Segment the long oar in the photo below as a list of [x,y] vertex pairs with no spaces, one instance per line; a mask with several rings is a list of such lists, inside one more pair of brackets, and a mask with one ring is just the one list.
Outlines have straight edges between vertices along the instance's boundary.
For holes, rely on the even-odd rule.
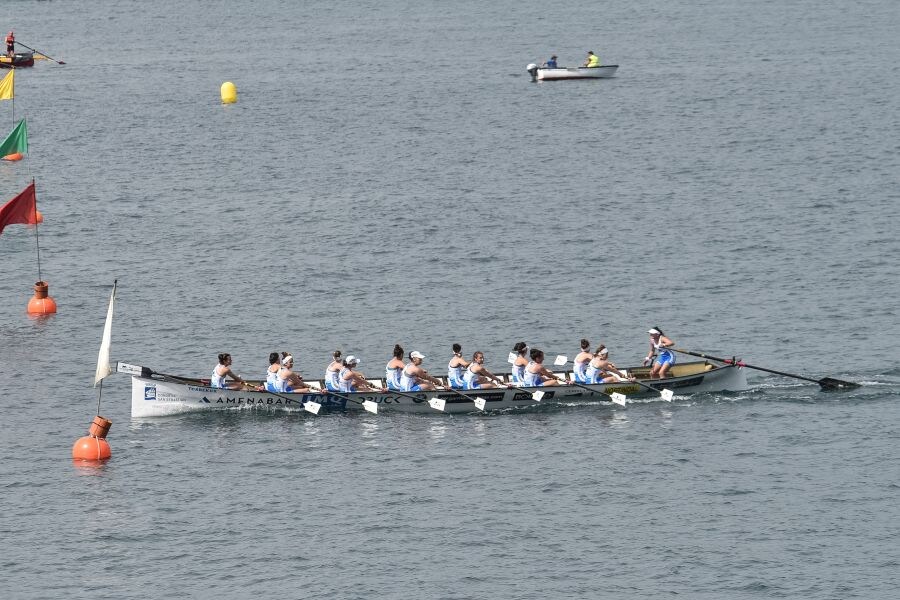
[[57,63],[61,65],[67,64],[63,61],[57,60],[42,52],[28,46],[22,43],[17,41],[15,43],[26,48],[27,49],[39,54],[50,60],[52,60]]
[[[672,401],[675,393],[670,389],[666,389],[660,390],[636,380],[630,380],[624,379],[617,375],[613,374],[615,376],[621,381],[630,383],[634,383],[654,392],[659,394],[662,399],[668,402]],[[564,365],[568,362],[567,357],[563,355],[558,355],[553,363],[560,366]]]
[[[626,403],[626,395],[617,392],[609,393],[600,390],[596,390],[586,385],[584,385],[574,381],[568,381],[557,378],[557,380],[564,384],[570,384],[582,388],[595,394],[600,394],[608,396],[613,403],[620,405],[624,407]],[[554,365],[559,366],[565,365],[568,361],[567,357],[559,354],[554,361]]]
[[[484,411],[486,404],[486,399],[479,397],[475,397],[465,394],[454,388],[448,385],[445,389],[450,391],[474,403],[479,410]],[[445,400],[433,399],[429,403],[433,402],[440,403],[440,407],[438,410],[443,411]],[[438,408],[434,405],[432,405],[433,408]]]
[[740,366],[762,371],[784,376],[812,382],[819,384],[825,390],[850,389],[860,387],[860,384],[827,377],[819,379],[812,378],[748,364],[736,359],[720,358],[703,353],[673,348],[669,348],[680,353],[699,357],[737,366]]

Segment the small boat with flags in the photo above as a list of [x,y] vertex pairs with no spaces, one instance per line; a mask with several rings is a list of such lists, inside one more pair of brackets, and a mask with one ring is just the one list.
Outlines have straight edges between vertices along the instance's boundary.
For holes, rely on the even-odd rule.
[[619,65],[604,65],[597,67],[558,67],[554,68],[540,67],[533,63],[528,65],[526,69],[532,76],[532,81],[542,81],[576,79],[586,79],[609,78],[614,77]]
[[607,401],[624,406],[632,398],[672,400],[673,396],[699,393],[736,392],[748,389],[744,367],[738,364],[724,364],[710,360],[676,363],[666,379],[650,379],[648,367],[635,367],[626,371],[630,378],[611,383],[583,384],[575,382],[572,370],[554,372],[563,383],[551,386],[529,387],[512,384],[510,374],[500,376],[509,387],[458,390],[450,389],[414,392],[387,390],[385,379],[368,379],[371,385],[385,391],[340,393],[327,391],[324,380],[306,382],[313,391],[304,393],[279,393],[264,391],[263,382],[238,390],[210,387],[210,379],[197,379],[160,373],[146,367],[123,363],[117,363],[117,372],[132,375],[131,406],[132,417],[156,417],[189,412],[242,409],[305,411],[318,414],[320,409],[328,411],[353,411],[364,410],[374,413],[427,413],[431,412],[466,413],[525,408],[540,405],[588,401]]

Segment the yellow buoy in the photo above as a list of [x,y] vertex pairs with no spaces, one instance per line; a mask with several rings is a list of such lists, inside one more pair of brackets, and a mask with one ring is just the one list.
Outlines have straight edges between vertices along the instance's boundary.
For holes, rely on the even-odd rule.
[[236,86],[231,82],[224,82],[221,86],[221,90],[220,90],[222,102],[226,104],[235,103],[237,99],[237,93]]

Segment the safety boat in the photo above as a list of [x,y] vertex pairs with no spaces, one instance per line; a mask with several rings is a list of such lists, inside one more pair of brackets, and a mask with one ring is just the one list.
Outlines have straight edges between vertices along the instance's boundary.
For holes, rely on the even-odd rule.
[[[278,393],[263,391],[261,385],[254,385],[246,389],[234,390],[210,387],[208,379],[196,379],[159,373],[148,368],[119,362],[116,371],[132,375],[131,412],[133,417],[154,417],[190,412],[235,409],[252,409],[319,412],[320,408],[327,411],[351,411],[366,410],[373,413],[427,413],[432,412],[467,413],[529,407],[537,405],[592,400],[613,402],[624,406],[630,398],[659,398],[670,401],[672,397],[703,392],[738,392],[748,389],[745,370],[741,365],[720,364],[706,360],[675,364],[666,379],[649,379],[648,367],[637,367],[626,371],[634,380],[626,379],[613,383],[587,384],[574,383],[572,371],[554,372],[565,383],[551,386],[527,387],[507,383],[510,387],[457,390],[446,389],[416,392],[392,391],[338,393],[329,391],[301,393]],[[306,381],[312,390],[325,390],[325,381]],[[373,386],[382,389],[387,388],[384,379],[368,379]],[[501,375],[504,382],[511,382],[510,375]]]
[[532,75],[532,81],[540,80],[542,81],[572,79],[612,78],[618,69],[618,65],[605,65],[598,67],[562,67],[552,68],[540,67],[533,63],[527,66],[527,71]]
[[33,52],[16,52],[12,58],[7,55],[0,55],[0,68],[11,68],[32,67],[35,63],[35,58]]

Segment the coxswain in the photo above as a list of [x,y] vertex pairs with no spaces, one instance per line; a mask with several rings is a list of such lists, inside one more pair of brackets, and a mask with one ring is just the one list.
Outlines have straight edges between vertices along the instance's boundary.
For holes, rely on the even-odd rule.
[[469,363],[463,376],[463,380],[467,389],[492,388],[500,387],[505,385],[501,378],[495,375],[484,367],[484,354],[480,351],[476,351],[473,355],[472,361]]
[[442,386],[442,382],[437,378],[429,374],[421,365],[425,356],[417,351],[412,351],[409,355],[410,362],[402,369],[400,383],[403,391],[428,391],[433,390],[438,386]]
[[587,383],[587,379],[586,371],[587,367],[594,355],[590,351],[590,342],[586,339],[581,339],[580,344],[580,351],[573,360],[573,371],[574,381],[578,383]]
[[452,346],[453,355],[448,365],[448,376],[447,380],[450,387],[454,389],[466,389],[466,384],[464,381],[464,370],[470,366],[470,363],[463,358],[461,352],[461,345],[455,342]]
[[403,368],[406,366],[403,360],[404,350],[399,344],[395,344],[392,355],[392,357],[386,365],[385,378],[387,389],[399,391],[402,390],[400,381]]
[[527,365],[525,369],[524,380],[525,387],[530,387],[556,385],[561,383],[551,371],[543,366],[544,352],[534,347],[530,352],[531,361]]
[[674,352],[667,349],[676,343],[666,336],[659,327],[655,327],[648,330],[650,337],[650,350],[642,365],[651,364],[650,378],[662,378],[666,377],[670,368],[674,365],[676,361]]
[[15,55],[15,39],[13,31],[9,31],[8,35],[6,37],[6,52],[8,57],[13,58]]

